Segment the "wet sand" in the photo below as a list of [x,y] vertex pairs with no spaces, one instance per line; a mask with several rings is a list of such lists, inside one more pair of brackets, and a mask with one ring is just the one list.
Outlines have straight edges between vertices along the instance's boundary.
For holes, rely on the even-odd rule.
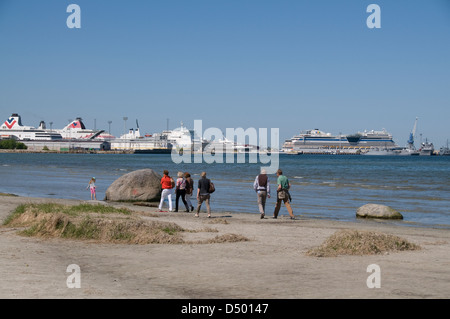
[[[372,221],[344,222],[300,218],[292,221],[285,215],[275,220],[270,218],[260,219],[258,214],[212,213],[212,218],[208,219],[204,210],[197,219],[193,213],[159,213],[155,207],[144,207],[127,204],[112,204],[116,206],[125,206],[134,210],[155,213],[157,217],[141,217],[173,222],[187,229],[213,228],[219,232],[201,232],[184,234],[186,239],[203,239],[229,233],[242,235],[251,240],[243,242],[206,244],[152,244],[146,245],[102,244],[77,240],[55,239],[44,239],[19,236],[16,229],[0,226],[0,298],[103,298],[234,299],[260,298],[264,299],[345,298],[450,298],[450,231],[442,229],[404,227]],[[307,250],[320,245],[331,235],[341,229],[371,230],[397,235],[421,246],[421,250],[366,256],[312,257],[304,255]],[[41,202],[57,202],[67,204],[76,204],[87,201],[0,196],[0,218],[2,222],[20,203]],[[80,267],[80,288],[68,288],[66,281],[70,273],[65,270],[73,263]],[[372,274],[366,271],[370,264],[377,264],[380,268],[381,288],[368,288],[367,279]],[[287,212],[283,206],[280,213]]]

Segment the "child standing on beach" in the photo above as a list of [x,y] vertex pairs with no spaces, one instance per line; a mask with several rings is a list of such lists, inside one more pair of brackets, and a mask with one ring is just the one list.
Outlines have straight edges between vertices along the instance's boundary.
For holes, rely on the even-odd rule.
[[97,200],[96,195],[96,188],[95,184],[96,178],[94,177],[92,177],[88,184],[88,185],[86,189],[90,188],[91,198],[92,201],[94,199]]

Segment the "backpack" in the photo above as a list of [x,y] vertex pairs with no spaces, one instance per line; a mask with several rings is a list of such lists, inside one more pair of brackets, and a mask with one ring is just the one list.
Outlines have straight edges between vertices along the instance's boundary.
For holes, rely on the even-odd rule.
[[215,187],[213,183],[211,182],[210,181],[209,193],[213,193],[215,191]]

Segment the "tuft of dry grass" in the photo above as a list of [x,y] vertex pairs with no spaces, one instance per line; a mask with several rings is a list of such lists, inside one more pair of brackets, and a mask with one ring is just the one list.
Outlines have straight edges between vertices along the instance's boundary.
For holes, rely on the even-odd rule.
[[211,219],[204,223],[213,224],[228,224],[230,223],[226,220],[228,219],[222,218],[215,218]]
[[246,237],[241,235],[233,234],[226,234],[218,236],[217,236],[205,242],[210,243],[218,243],[233,242],[231,243],[237,242],[248,241],[250,240]]
[[347,230],[341,230],[329,237],[321,246],[311,249],[306,252],[306,255],[318,257],[333,257],[341,255],[374,255],[400,251],[415,250],[422,249],[418,245],[411,243],[404,239],[393,235],[369,231]]
[[7,193],[1,193],[0,191],[0,196],[7,196],[14,197],[18,197],[18,195]]
[[249,241],[250,240],[246,237],[241,235],[235,234],[226,234],[222,235],[219,235],[214,237],[214,238],[199,240],[190,241],[186,241],[186,243],[191,244],[205,244],[226,243],[234,243],[238,242]]
[[192,230],[188,230],[188,232],[192,233],[207,232],[220,232],[216,229],[208,227],[204,227],[204,228]]
[[44,238],[60,238],[90,240],[97,242],[106,243],[149,244],[153,243],[164,244],[175,244],[184,243],[180,233],[185,230],[174,223],[151,221],[145,221],[139,218],[132,216],[121,216],[117,214],[105,217],[94,213],[86,214],[69,215],[59,212],[52,213],[44,212],[37,212],[35,206],[34,209],[26,208],[22,214],[18,215],[8,223],[9,226],[25,228],[19,233],[23,235]]
[[[55,204],[29,204],[18,206],[15,211],[3,222],[5,226],[22,228],[20,235],[44,238],[61,238],[87,240],[104,243],[147,244],[181,244],[186,242],[182,236],[182,232],[194,232],[185,229],[174,223],[168,222],[144,220],[139,213],[135,213],[129,210],[100,205],[93,205],[85,204],[74,206]],[[207,242],[214,243],[232,242],[248,240],[237,235],[228,235],[218,236]],[[212,232],[217,232],[217,230],[208,228],[199,231]]]

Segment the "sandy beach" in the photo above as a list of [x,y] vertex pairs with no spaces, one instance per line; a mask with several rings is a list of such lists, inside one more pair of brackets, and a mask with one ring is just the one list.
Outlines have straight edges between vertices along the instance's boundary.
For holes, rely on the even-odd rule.
[[[218,232],[191,232],[183,235],[190,240],[197,240],[224,234],[238,234],[247,237],[249,241],[206,244],[148,244],[144,245],[108,244],[77,240],[32,238],[18,235],[17,229],[4,226],[0,227],[0,298],[125,298],[210,299],[236,298],[289,299],[316,298],[320,299],[349,298],[450,298],[450,231],[442,229],[403,227],[373,221],[343,222],[299,218],[291,221],[286,215],[275,220],[269,218],[259,219],[259,214],[219,213],[213,211],[212,218],[208,219],[203,211],[197,219],[190,213],[171,213],[157,212],[157,208],[114,203],[113,206],[125,206],[133,210],[154,214],[141,217],[176,223],[186,229],[197,229],[212,228]],[[421,246],[422,250],[365,256],[313,257],[304,254],[308,249],[321,245],[327,238],[340,229],[372,230],[399,236]],[[76,204],[87,201],[0,196],[0,220],[4,220],[20,203],[54,202],[68,204]],[[369,288],[366,281],[371,274],[366,268],[373,263],[380,266],[381,288]],[[70,274],[66,268],[73,263],[80,267],[80,288],[68,288],[66,281]],[[285,206],[280,212],[285,214]]]

